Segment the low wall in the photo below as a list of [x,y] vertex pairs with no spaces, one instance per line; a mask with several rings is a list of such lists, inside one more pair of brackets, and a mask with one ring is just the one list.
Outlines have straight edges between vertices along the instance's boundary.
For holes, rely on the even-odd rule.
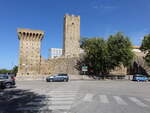
[[20,81],[29,80],[45,80],[47,76],[50,76],[48,75],[22,75],[20,76],[16,76],[16,80]]

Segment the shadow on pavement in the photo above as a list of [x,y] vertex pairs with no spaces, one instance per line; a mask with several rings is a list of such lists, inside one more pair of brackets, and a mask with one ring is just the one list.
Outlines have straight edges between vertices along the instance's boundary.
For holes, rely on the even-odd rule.
[[0,88],[0,113],[40,113],[41,109],[46,107],[46,105],[44,104],[40,104],[42,103],[46,100],[46,96],[44,95],[40,95],[35,93],[28,90],[16,89],[11,89],[1,90]]

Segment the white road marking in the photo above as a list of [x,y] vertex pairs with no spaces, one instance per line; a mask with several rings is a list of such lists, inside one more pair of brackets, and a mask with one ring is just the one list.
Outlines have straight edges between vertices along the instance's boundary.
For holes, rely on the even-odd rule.
[[150,102],[150,98],[145,98],[144,100],[148,101],[149,102]]
[[62,101],[58,100],[60,101],[56,100],[58,101],[55,100],[49,103],[53,104],[51,105],[55,105],[58,104],[56,105],[61,104],[63,105],[68,104],[72,104],[74,102],[72,101]]
[[60,109],[65,110],[69,110],[71,108],[71,104],[72,106],[74,99],[75,101],[75,96],[76,96],[78,91],[65,91],[61,90],[63,91],[59,90],[54,90],[56,91],[52,91],[48,93],[48,98],[47,99],[49,100],[48,105],[50,105],[48,108],[52,110],[59,110]]
[[91,102],[93,98],[93,94],[88,93],[87,95],[86,93],[86,95],[83,100],[83,101],[90,102]]
[[58,110],[59,109],[64,110],[68,110],[72,107],[69,105],[52,105],[48,107],[49,109],[54,110]]
[[109,101],[106,95],[99,95],[99,96],[101,103],[109,103]]
[[71,96],[75,96],[77,94],[67,94],[61,93],[63,94],[59,93],[60,94],[50,94],[48,95],[53,97],[54,96],[61,96],[59,95],[64,96],[70,97]]
[[76,99],[72,97],[62,98],[58,98],[54,97],[56,98],[53,97],[51,98],[49,98],[47,99],[51,101],[56,100],[62,101],[69,100],[73,100]]
[[52,91],[49,93],[77,93],[79,91]]
[[50,95],[48,96],[52,96],[53,99],[53,97],[56,98],[63,98],[68,97],[66,98],[71,97],[75,97],[77,95]]
[[149,106],[145,104],[141,102],[141,101],[134,97],[129,97],[130,100],[139,106],[143,107],[147,107]]
[[55,93],[46,93],[49,95],[58,95],[62,94],[67,95],[74,95],[72,94],[76,95],[77,93],[78,92],[74,93],[73,93],[68,92],[70,93],[66,92],[59,93],[61,92],[57,92]]
[[118,104],[123,105],[127,105],[127,104],[121,97],[117,96],[113,96],[113,97],[116,101]]

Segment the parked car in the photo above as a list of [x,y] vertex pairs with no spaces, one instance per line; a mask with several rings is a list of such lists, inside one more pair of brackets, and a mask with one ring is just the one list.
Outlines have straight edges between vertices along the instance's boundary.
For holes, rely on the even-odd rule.
[[16,83],[15,82],[15,76],[11,75],[1,74],[0,77],[0,88],[9,88],[13,87]]
[[136,74],[134,75],[132,80],[135,81],[149,81],[149,78],[145,75],[140,74]]
[[63,81],[68,82],[69,78],[68,74],[57,74],[50,76],[46,78],[46,81],[49,82],[59,81]]

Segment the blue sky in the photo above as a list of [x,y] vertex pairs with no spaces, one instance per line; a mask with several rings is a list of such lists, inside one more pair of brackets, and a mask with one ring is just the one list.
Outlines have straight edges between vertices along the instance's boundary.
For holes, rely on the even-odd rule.
[[144,35],[150,34],[150,0],[0,0],[0,59],[0,68],[5,68],[9,69],[13,66],[18,64],[19,42],[16,31],[17,28],[27,28],[41,30],[45,31],[45,35],[43,41],[42,39],[42,44],[41,53],[44,58],[48,58],[49,53],[48,52],[48,48],[62,48],[63,34],[63,20],[64,14],[69,14],[80,15],[81,19],[81,36],[86,37],[102,37],[106,39],[109,37],[107,36],[114,34],[119,31],[124,33],[125,35],[129,37],[133,44],[134,45],[140,45],[142,39]]

